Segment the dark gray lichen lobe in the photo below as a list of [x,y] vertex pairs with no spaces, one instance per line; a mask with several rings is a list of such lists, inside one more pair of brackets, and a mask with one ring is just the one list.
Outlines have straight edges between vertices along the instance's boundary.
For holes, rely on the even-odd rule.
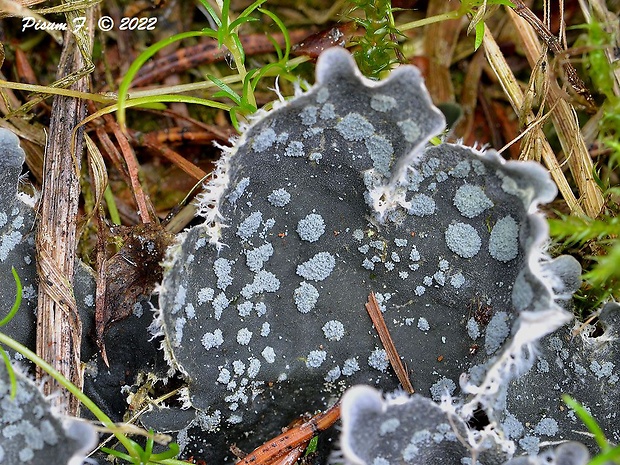
[[[300,412],[327,392],[338,396],[346,386],[362,382],[390,389],[398,385],[364,307],[370,292],[382,293],[381,306],[391,334],[406,365],[416,369],[415,390],[427,395],[437,382],[456,384],[459,374],[498,349],[517,313],[512,304],[514,282],[532,252],[524,249],[526,241],[536,245],[542,226],[529,212],[531,201],[550,201],[556,192],[541,168],[532,163],[517,167],[505,163],[495,152],[479,153],[468,147],[445,144],[423,150],[423,145],[443,127],[443,117],[432,105],[416,69],[401,66],[385,81],[373,84],[361,78],[347,52],[332,49],[320,58],[314,88],[253,124],[222,164],[228,179],[215,201],[222,224],[193,227],[169,255],[170,263],[160,294],[161,315],[173,365],[189,375],[191,404],[224,422],[255,421],[261,409],[295,405]],[[489,329],[500,328],[500,335],[479,324],[476,332],[467,322],[474,303],[480,300],[504,312]],[[472,331],[486,349],[473,356],[470,351]],[[514,195],[524,191],[536,193],[528,202]],[[531,274],[525,273],[521,280],[538,289]],[[209,384],[192,380],[227,379],[226,383]],[[211,244],[195,250],[208,233]],[[190,319],[185,312],[189,304],[196,317]],[[178,294],[183,288],[187,294],[180,299]]]

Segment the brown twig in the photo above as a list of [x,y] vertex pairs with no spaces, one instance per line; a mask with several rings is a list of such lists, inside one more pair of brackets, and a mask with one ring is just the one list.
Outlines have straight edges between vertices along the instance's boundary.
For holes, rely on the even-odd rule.
[[308,441],[317,433],[325,430],[332,426],[340,417],[340,402],[337,403],[324,412],[315,416],[298,427],[289,430],[281,434],[259,447],[242,459],[235,465],[273,465],[304,443]]
[[405,391],[410,394],[414,394],[414,389],[410,381],[406,370],[399,356],[384,320],[381,310],[378,305],[373,291],[369,296],[368,301],[365,306],[387,354],[388,359],[398,378]]

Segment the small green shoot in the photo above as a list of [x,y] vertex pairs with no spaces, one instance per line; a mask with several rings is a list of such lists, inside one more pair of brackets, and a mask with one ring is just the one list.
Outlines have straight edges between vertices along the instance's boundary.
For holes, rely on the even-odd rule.
[[318,443],[318,436],[313,436],[310,440],[306,449],[304,456],[305,457],[309,456],[309,455],[314,453],[317,451]]
[[396,39],[404,36],[394,23],[393,10],[390,0],[353,0],[354,8],[364,12],[364,18],[351,17],[365,32],[363,36],[353,39],[353,43],[358,45],[352,54],[362,74],[373,79],[378,79],[398,61],[398,56],[402,56],[399,45]]
[[602,452],[591,459],[588,465],[606,465],[612,462],[620,465],[620,446],[612,446],[608,441],[604,433],[596,421],[588,411],[577,401],[567,394],[563,394],[562,398],[566,405],[575,411],[575,413],[593,435],[601,451]]
[[[17,312],[21,304],[23,291],[21,281],[17,272],[13,266],[12,271],[16,286],[16,296],[11,310],[0,322],[0,327],[4,326],[10,322]],[[0,355],[3,359],[6,367],[10,382],[11,390],[11,399],[15,399],[17,391],[17,383],[16,376],[7,353],[1,345],[0,348]]]
[[[118,87],[117,120],[123,131],[126,126],[126,110],[135,99],[129,99],[128,92],[132,81],[142,66],[156,53],[163,48],[173,43],[187,38],[205,36],[217,40],[220,48],[226,49],[232,58],[233,66],[237,73],[236,81],[242,83],[242,94],[235,91],[221,78],[212,75],[206,76],[219,90],[213,94],[214,99],[224,97],[229,99],[235,104],[231,106],[216,101],[176,95],[177,102],[197,103],[229,111],[233,126],[239,131],[239,116],[245,116],[258,111],[254,92],[258,83],[263,77],[277,75],[289,78],[288,73],[298,64],[289,60],[291,44],[288,32],[283,22],[274,14],[260,7],[267,0],[256,0],[250,5],[233,21],[230,17],[230,0],[222,0],[220,14],[205,0],[200,1],[215,23],[218,29],[205,28],[200,31],[191,31],[178,34],[154,44],[141,53],[132,64]],[[258,69],[246,70],[245,55],[238,31],[242,25],[259,20],[251,15],[254,11],[258,11],[271,19],[283,33],[285,41],[285,50],[283,51],[274,43],[279,60]],[[170,102],[172,95],[160,95],[155,89],[150,96],[143,97],[140,105]]]

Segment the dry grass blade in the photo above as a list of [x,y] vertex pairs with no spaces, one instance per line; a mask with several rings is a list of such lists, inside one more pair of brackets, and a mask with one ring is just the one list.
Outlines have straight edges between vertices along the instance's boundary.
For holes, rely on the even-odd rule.
[[410,381],[406,370],[402,362],[387,328],[381,311],[378,305],[374,292],[371,292],[369,296],[368,301],[365,306],[387,354],[388,359],[398,378],[405,391],[410,394],[414,394],[414,389]]
[[[566,52],[559,39],[555,37],[536,15],[524,4],[522,0],[515,0],[515,9],[510,11],[515,12],[530,25],[532,30],[539,36],[556,56],[565,56]],[[589,91],[573,66],[570,62],[564,60],[563,67],[568,81],[576,92],[584,98],[590,105],[594,106],[594,101]]]
[[[485,27],[484,40],[483,42],[488,62],[496,75],[515,112],[520,113],[525,100],[524,95],[517,81],[499,47],[489,30]],[[551,147],[545,137],[540,127],[536,127],[532,131],[540,141],[539,147],[542,152],[542,158],[559,190],[570,209],[572,213],[583,215],[584,211],[574,194]],[[534,116],[531,112],[525,116],[525,123],[530,124],[536,120]],[[525,159],[531,158],[526,155]]]
[[[553,108],[550,112],[552,120],[572,174],[580,193],[584,211],[589,216],[593,218],[598,216],[604,205],[604,200],[601,192],[593,177],[594,168],[593,163],[581,133],[576,112],[572,105],[563,98],[563,94],[556,81],[548,76],[549,84],[548,104]],[[529,63],[534,64],[544,52],[532,27],[523,19],[509,9],[509,16],[515,24],[515,28],[522,40]]]
[[[54,100],[43,172],[44,176],[41,200],[39,206],[39,219],[36,236],[37,266],[40,280],[37,319],[37,353],[80,389],[83,383],[80,348],[82,328],[73,292],[73,280],[77,235],[77,217],[80,192],[79,175],[81,154],[71,152],[72,128],[86,116],[85,102],[72,98],[56,96]],[[68,32],[58,68],[58,78],[77,69],[83,68],[82,55],[72,35]],[[67,390],[59,389],[55,382],[48,381],[44,388],[47,395],[57,391],[60,395],[52,400],[60,412],[77,416],[79,412],[79,403]],[[78,90],[88,91],[88,80],[82,79],[74,83]],[[76,148],[81,151],[83,138],[82,131],[78,131]],[[43,373],[38,372],[39,378],[43,377]]]

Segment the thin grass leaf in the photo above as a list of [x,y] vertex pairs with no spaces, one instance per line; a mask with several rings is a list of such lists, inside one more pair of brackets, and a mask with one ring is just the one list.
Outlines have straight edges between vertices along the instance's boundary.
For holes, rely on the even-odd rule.
[[237,36],[236,29],[238,28],[245,23],[253,22],[258,21],[258,18],[252,17],[239,17],[230,24],[229,27],[230,35],[232,36],[233,35]]
[[218,27],[219,28],[222,24],[220,19],[217,13],[213,8],[208,2],[207,0],[200,0],[201,4],[202,4]]
[[130,455],[124,453],[107,447],[101,447],[100,450],[105,453],[126,461],[130,463],[135,463],[133,459]]
[[152,459],[157,460],[164,460],[171,459],[179,455],[180,449],[179,444],[172,442],[168,445],[169,449],[168,450],[152,455]]
[[237,94],[233,89],[218,78],[213,75],[207,75],[208,79],[212,81],[220,90],[220,92],[215,93],[213,97],[219,97],[224,96],[230,99],[236,104],[240,106],[242,103],[242,97]]
[[601,453],[592,458],[588,464],[589,465],[608,465],[612,461],[618,465],[620,462],[620,446],[617,446],[604,453]]
[[237,59],[239,60],[239,63],[236,62],[237,66],[239,66],[239,64],[245,64],[245,58],[246,58],[244,49],[239,37],[236,33],[235,34],[231,34],[231,40],[234,44],[234,48],[238,51],[238,55]]
[[608,441],[599,425],[589,412],[579,403],[573,398],[567,394],[563,394],[562,398],[565,404],[574,410],[577,415],[584,424],[593,435],[597,443],[603,452],[607,452],[610,448]]
[[254,2],[245,9],[239,16],[240,18],[249,16],[252,12],[259,8],[262,4],[263,4],[268,0],[257,0]]
[[134,61],[130,66],[119,86],[118,93],[118,100],[117,121],[123,131],[125,130],[126,126],[125,110],[128,98],[127,94],[133,79],[137,73],[147,60],[160,50],[173,43],[191,37],[206,36],[215,38],[217,35],[212,29],[204,29],[201,31],[191,31],[177,34],[156,43],[144,50]]
[[482,43],[484,38],[484,34],[485,26],[484,22],[479,22],[475,27],[475,36],[474,49],[476,52]]
[[[285,42],[285,51],[283,57],[279,52],[278,55],[280,61],[287,61],[290,53],[291,47],[291,43],[290,36],[286,27],[279,17],[270,11],[259,7],[259,11],[267,16],[273,20],[281,31],[283,35]],[[279,51],[280,47],[276,47],[276,51]],[[270,41],[272,40],[272,37],[269,37]]]
[[0,320],[0,327],[5,325],[10,322],[17,312],[21,304],[22,298],[22,284],[17,272],[13,266],[12,268],[12,272],[16,286],[16,295],[15,300],[11,309],[7,316]]
[[6,367],[10,382],[10,396],[11,400],[15,399],[17,392],[17,381],[16,377],[15,372],[10,361],[10,359],[7,353],[1,345],[0,347],[0,355],[3,359]]

